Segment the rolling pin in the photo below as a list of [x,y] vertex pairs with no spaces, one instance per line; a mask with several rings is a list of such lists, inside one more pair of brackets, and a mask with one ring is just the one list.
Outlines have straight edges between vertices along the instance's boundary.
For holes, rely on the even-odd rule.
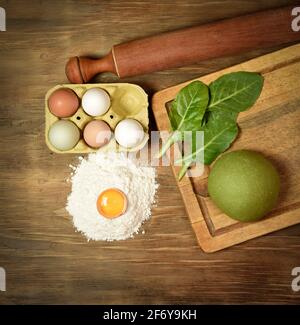
[[104,72],[111,72],[121,77],[125,77],[143,74],[186,65],[213,58],[236,54],[255,49],[280,45],[300,40],[300,33],[292,30],[291,25],[293,18],[292,13],[293,5],[259,12],[238,17],[166,33],[113,46],[109,54],[99,59],[92,59],[84,57],[71,57],[66,66],[66,75],[71,83],[86,83],[97,74]]

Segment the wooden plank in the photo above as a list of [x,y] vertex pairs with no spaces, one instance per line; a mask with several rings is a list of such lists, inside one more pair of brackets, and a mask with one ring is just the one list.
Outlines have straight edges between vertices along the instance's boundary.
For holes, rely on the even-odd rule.
[[[161,166],[157,170],[160,185],[156,205],[153,209],[151,220],[145,224],[145,234],[123,242],[87,242],[80,234],[75,232],[69,217],[64,208],[70,185],[64,181],[70,174],[68,165],[76,163],[78,158],[73,155],[60,155],[51,153],[44,141],[44,97],[47,91],[56,84],[67,82],[64,72],[64,64],[71,55],[105,55],[112,45],[133,39],[261,10],[295,3],[294,0],[213,1],[199,0],[156,0],[122,1],[118,0],[102,1],[57,1],[0,1],[0,6],[7,10],[7,31],[0,33],[1,152],[0,241],[0,265],[7,271],[7,292],[0,292],[0,304],[228,304],[232,303],[275,304],[300,304],[300,294],[291,290],[291,270],[300,264],[300,224],[213,254],[205,254],[199,248],[171,169]],[[135,83],[143,87],[150,96],[155,92],[190,79],[213,72],[274,50],[261,48],[254,51],[236,56],[212,60],[189,66],[127,79],[121,81]],[[121,82],[115,76],[105,74],[97,77],[95,82]],[[150,109],[151,129],[157,129]]]
[[[225,73],[243,70],[261,72],[265,79],[263,91],[257,103],[249,110],[240,114],[238,120],[241,131],[238,138],[229,150],[245,148],[262,152],[273,161],[280,171],[282,191],[277,206],[270,212],[269,216],[256,223],[240,223],[231,219],[220,211],[208,197],[201,198],[201,193],[197,193],[194,179],[186,177],[181,181],[177,183],[185,204],[186,209],[200,246],[207,252],[213,252],[292,225],[300,222],[300,184],[299,180],[300,170],[299,160],[300,150],[298,145],[300,138],[300,45],[298,44],[284,49],[217,72],[198,79],[208,84]],[[159,130],[170,130],[166,103],[173,100],[178,91],[189,82],[166,89],[155,94],[152,101],[154,113]],[[202,184],[202,190],[208,175],[205,173],[200,180]],[[173,167],[174,174],[177,175],[179,167]]]

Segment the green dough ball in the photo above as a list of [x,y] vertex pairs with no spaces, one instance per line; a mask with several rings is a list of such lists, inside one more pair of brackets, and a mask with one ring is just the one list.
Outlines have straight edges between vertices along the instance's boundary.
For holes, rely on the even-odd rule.
[[213,202],[225,213],[232,218],[237,220],[246,222],[258,220],[267,214],[275,205],[278,197],[280,185],[279,175],[277,171],[269,160],[259,153],[245,150],[240,150],[227,153],[217,160],[213,166],[208,178],[208,192]]

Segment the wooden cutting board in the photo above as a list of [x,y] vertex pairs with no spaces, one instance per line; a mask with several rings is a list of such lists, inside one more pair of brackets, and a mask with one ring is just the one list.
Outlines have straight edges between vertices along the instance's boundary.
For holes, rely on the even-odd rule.
[[[300,43],[281,50],[234,66],[202,77],[198,79],[208,84],[225,73],[236,71],[251,71],[261,73],[265,79],[263,91],[259,99],[253,107],[247,111],[239,114],[238,121],[240,132],[238,137],[228,151],[240,149],[248,149],[261,152],[273,162],[280,172],[281,182],[281,192],[277,206],[263,220],[252,223],[241,223],[230,218],[219,210],[212,202],[207,194],[207,179],[210,167],[206,166],[203,176],[191,178],[184,177],[178,184],[186,209],[189,218],[200,246],[206,252],[214,252],[271,232],[300,223]],[[157,92],[153,97],[152,106],[158,129],[162,131],[170,130],[168,115],[168,103],[173,100],[180,89],[191,81]],[[175,175],[177,175],[180,167],[172,166]]]

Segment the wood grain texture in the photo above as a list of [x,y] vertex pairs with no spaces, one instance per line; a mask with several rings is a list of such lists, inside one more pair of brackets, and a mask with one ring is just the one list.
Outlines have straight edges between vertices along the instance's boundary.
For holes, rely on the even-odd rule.
[[[300,42],[300,36],[291,29],[290,17],[293,6],[289,6],[276,9],[268,10],[202,25],[174,31],[114,46],[113,51],[114,60],[117,72],[120,77],[131,76],[178,67],[214,58],[243,53],[261,47],[261,48],[285,44],[294,41]],[[150,51],[154,55],[149,55]],[[270,32],[265,33],[266,29]]]
[[[264,78],[264,85],[262,93],[253,107],[238,116],[240,131],[238,137],[228,151],[240,149],[259,151],[271,160],[276,166],[281,178],[281,194],[275,208],[264,218],[258,222],[252,223],[241,223],[231,219],[219,210],[207,196],[207,190],[202,193],[198,189],[198,183],[202,184],[202,191],[207,185],[208,173],[204,171],[202,175],[197,177],[185,177],[177,183],[185,204],[186,210],[200,246],[206,252],[214,252],[240,243],[256,237],[300,223],[300,193],[299,164],[300,150],[298,144],[300,140],[300,97],[299,93],[300,81],[300,45],[297,44],[280,50],[196,79],[209,84],[221,76],[234,71],[248,71],[260,73]],[[191,81],[157,92],[153,97],[152,108],[159,131],[171,131],[168,113],[168,106],[175,98],[177,93]],[[172,166],[176,178],[181,166]]]
[[243,53],[254,49],[275,46],[300,41],[300,35],[291,29],[291,12],[295,6],[285,6],[278,8],[261,11],[228,19],[223,19],[218,21],[168,32],[115,45],[106,56],[96,59],[92,59],[84,57],[71,57],[66,66],[66,74],[71,83],[82,83],[87,82],[98,74],[105,72],[111,72],[122,78],[183,66],[214,58]]
[[[295,3],[295,1],[205,1],[197,0],[178,1],[134,1],[0,1],[0,5],[7,10],[7,31],[0,34],[0,126],[1,155],[0,166],[1,185],[0,226],[0,265],[7,270],[7,292],[0,292],[0,303],[76,303],[89,304],[130,303],[134,304],[185,303],[300,303],[300,294],[291,290],[291,269],[300,265],[300,247],[299,226],[292,227],[213,254],[201,252],[185,211],[184,205],[171,170],[167,168],[158,168],[158,179],[160,186],[157,205],[153,210],[153,217],[145,226],[146,235],[139,235],[133,240],[112,243],[94,242],[87,243],[81,235],[75,232],[64,207],[70,187],[65,181],[70,172],[68,165],[77,161],[74,155],[57,155],[50,152],[44,142],[44,94],[53,86],[67,81],[64,72],[64,65],[68,57],[75,55],[105,55],[114,44],[146,36],[269,8]],[[212,60],[185,67],[122,80],[140,84],[150,95],[159,90],[238,63],[267,52],[266,50],[256,50],[240,56]],[[114,82],[119,79],[108,74],[97,78],[97,82]],[[152,129],[156,125],[152,119]]]

